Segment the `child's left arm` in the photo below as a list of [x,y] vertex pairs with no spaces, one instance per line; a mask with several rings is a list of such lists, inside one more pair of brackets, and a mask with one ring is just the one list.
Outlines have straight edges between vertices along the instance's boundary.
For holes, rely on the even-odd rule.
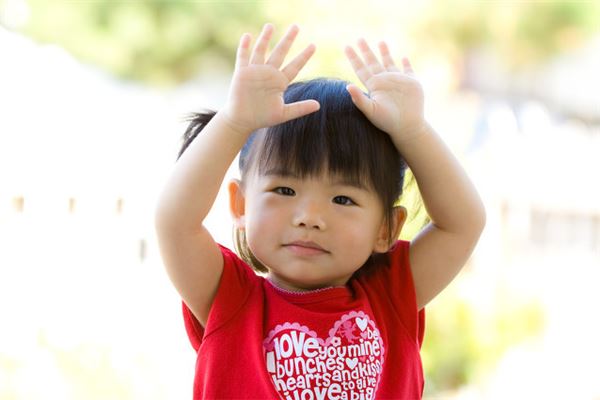
[[359,46],[364,62],[351,47],[346,47],[346,54],[359,78],[369,92],[368,98],[356,85],[349,85],[348,90],[355,104],[375,126],[388,133],[415,176],[418,186],[431,221],[411,243],[410,259],[419,310],[423,307],[447,286],[458,273],[471,254],[484,228],[486,219],[484,206],[474,186],[457,160],[435,131],[425,122],[423,110],[424,98],[421,86],[415,77],[408,59],[403,59],[403,72],[394,64],[386,44],[382,42],[379,47],[383,64],[379,62],[365,41],[360,39]]

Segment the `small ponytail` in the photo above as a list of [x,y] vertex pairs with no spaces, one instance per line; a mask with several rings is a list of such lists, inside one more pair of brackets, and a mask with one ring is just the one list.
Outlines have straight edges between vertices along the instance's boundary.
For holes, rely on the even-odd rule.
[[204,128],[216,114],[216,112],[211,110],[207,110],[197,113],[192,113],[184,120],[190,122],[187,128],[182,137],[183,141],[182,145],[176,159],[179,159],[184,152],[196,137],[200,131],[204,129]]

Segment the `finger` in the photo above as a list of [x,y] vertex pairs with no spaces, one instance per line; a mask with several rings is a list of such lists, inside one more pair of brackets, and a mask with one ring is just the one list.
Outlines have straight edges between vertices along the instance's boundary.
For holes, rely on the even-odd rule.
[[379,48],[383,63],[384,66],[387,71],[392,72],[400,72],[399,68],[395,65],[395,63],[392,58],[388,47],[386,43],[383,41],[379,43]]
[[403,69],[405,74],[412,76],[415,76],[414,71],[410,62],[408,58],[407,57],[403,57],[402,60]]
[[253,50],[251,55],[250,64],[264,64],[265,55],[268,47],[268,44],[271,38],[273,32],[273,28],[272,24],[268,23],[264,25],[264,26],[259,37],[256,42]]
[[358,46],[361,51],[363,57],[366,62],[367,67],[370,69],[373,74],[382,73],[384,70],[383,66],[380,64],[375,55],[365,40],[362,37],[358,42]]
[[353,68],[360,81],[366,86],[366,82],[370,79],[371,75],[372,75],[370,71],[363,62],[358,56],[352,47],[346,45],[345,53]]
[[284,37],[281,39],[271,54],[267,62],[269,64],[276,68],[280,68],[283,61],[288,53],[290,48],[298,33],[299,29],[297,25],[292,25],[288,30]]
[[320,104],[315,100],[306,100],[298,102],[289,104],[284,106],[284,122],[318,111],[320,108]]
[[250,53],[249,48],[251,37],[248,33],[244,33],[240,39],[237,51],[235,67],[237,69],[241,67],[247,66],[249,62],[249,57]]
[[299,72],[306,64],[315,52],[316,48],[314,44],[311,44],[306,48],[287,65],[282,71],[290,82],[296,77]]
[[356,106],[367,118],[370,114],[371,108],[372,106],[370,98],[364,93],[356,85],[350,84],[345,87],[349,93],[351,97],[353,102]]

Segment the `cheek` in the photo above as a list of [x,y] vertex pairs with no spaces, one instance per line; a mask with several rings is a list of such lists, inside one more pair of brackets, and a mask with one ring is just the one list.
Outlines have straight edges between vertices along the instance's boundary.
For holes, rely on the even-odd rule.
[[259,200],[247,204],[246,215],[246,229],[249,240],[257,238],[264,238],[277,231],[275,228],[281,224],[285,217],[279,208],[269,205],[268,202]]
[[361,224],[347,224],[344,228],[340,230],[339,235],[345,238],[347,242],[352,243],[357,246],[367,245],[371,242],[371,238],[376,236],[375,235],[371,226],[365,223]]
[[247,209],[246,220],[246,238],[248,246],[253,255],[265,266],[271,265],[272,255],[277,246],[280,241],[282,220],[281,215],[274,210],[253,204]]
[[369,247],[376,243],[381,226],[379,222],[381,220],[377,216],[368,214],[368,215],[363,214],[361,215],[355,215],[351,217],[347,217],[344,221],[353,221],[350,223],[344,224],[344,229],[339,230],[339,234],[342,235],[347,243],[354,243],[353,246],[363,247]]

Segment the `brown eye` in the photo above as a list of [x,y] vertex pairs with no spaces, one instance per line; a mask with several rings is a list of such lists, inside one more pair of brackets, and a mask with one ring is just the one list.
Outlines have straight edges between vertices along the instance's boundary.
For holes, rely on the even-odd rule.
[[278,194],[285,196],[293,196],[295,195],[295,191],[292,189],[288,187],[278,187],[273,190],[273,191]]
[[356,205],[356,203],[350,198],[346,196],[341,195],[333,198],[333,202],[336,204],[343,205]]

